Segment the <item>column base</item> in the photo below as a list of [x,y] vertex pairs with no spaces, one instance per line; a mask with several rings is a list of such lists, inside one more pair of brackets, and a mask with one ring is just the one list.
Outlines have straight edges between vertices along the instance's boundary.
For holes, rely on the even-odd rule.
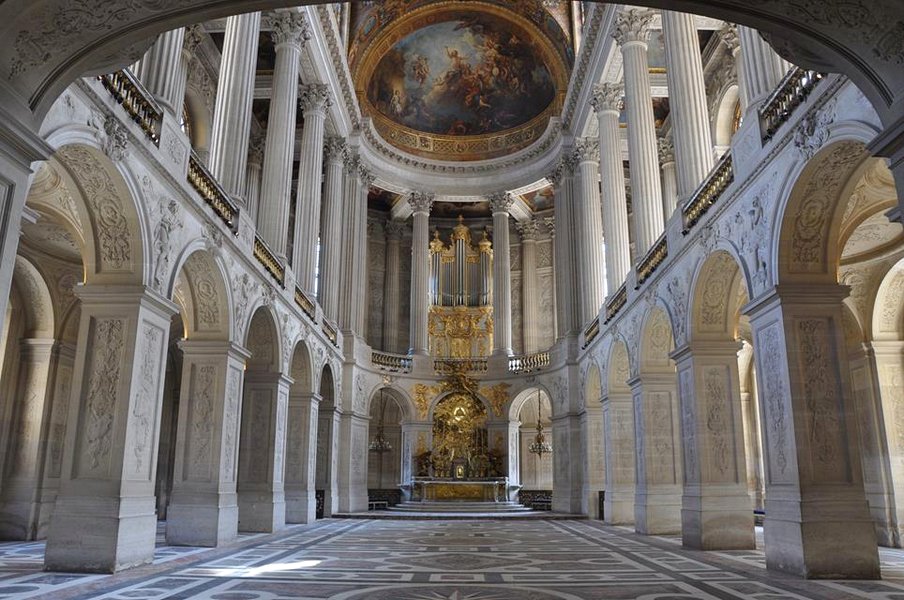
[[110,573],[153,562],[157,523],[155,508],[154,496],[121,498],[75,497],[60,497],[55,510],[55,517],[50,527],[45,553],[44,566],[49,571],[99,573]]
[[200,496],[193,499],[176,496],[167,508],[166,540],[168,545],[181,546],[216,547],[234,540],[237,536],[239,515],[235,494],[224,495]]
[[607,491],[604,503],[604,522],[611,525],[633,525],[635,517],[634,498],[634,490],[620,494]]
[[286,489],[286,523],[301,524],[313,523],[316,519],[316,493],[303,490],[296,490]]
[[242,532],[261,533],[271,533],[279,531],[285,528],[286,520],[286,507],[283,494],[269,491],[245,491],[238,493],[238,530]]
[[684,495],[681,514],[681,524],[682,542],[684,547],[701,550],[732,550],[755,549],[755,538],[752,504],[748,494],[739,494],[715,496],[706,496]]
[[650,493],[640,493],[636,494],[635,513],[635,532],[644,535],[672,535],[681,533],[681,496],[676,485],[675,490]]

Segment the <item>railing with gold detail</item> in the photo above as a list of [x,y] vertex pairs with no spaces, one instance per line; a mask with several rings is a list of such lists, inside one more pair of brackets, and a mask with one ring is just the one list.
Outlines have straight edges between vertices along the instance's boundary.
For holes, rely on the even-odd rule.
[[312,321],[316,321],[316,305],[300,288],[296,287],[295,289],[294,298],[296,304]]
[[114,98],[128,113],[134,122],[138,124],[152,142],[159,147],[163,115],[162,111],[151,95],[127,68],[110,74],[98,76],[98,79]]
[[597,316],[584,331],[583,334],[582,349],[590,345],[595,338],[600,334],[600,324],[599,319]]
[[509,371],[513,373],[528,373],[539,370],[549,366],[550,362],[550,356],[549,352],[539,352],[537,353],[519,356],[514,356],[509,358]]
[[668,255],[667,237],[663,234],[638,265],[636,270],[637,282],[635,289],[639,289],[642,284],[650,277],[657,267],[664,262]]
[[269,274],[282,286],[284,286],[285,276],[284,267],[259,234],[255,234],[253,255]]
[[434,360],[434,369],[436,373],[441,374],[466,373],[483,373],[488,371],[488,362],[486,358],[464,358],[460,359],[448,358]]
[[627,303],[627,292],[626,285],[624,282],[615,293],[607,300],[605,308],[605,317],[604,324],[608,324]]
[[405,373],[411,372],[412,360],[412,356],[385,352],[373,351],[371,356],[373,365],[377,368],[383,371]]
[[788,121],[796,108],[803,103],[820,81],[824,79],[824,74],[813,70],[805,70],[798,67],[793,67],[782,80],[777,87],[759,110],[759,115],[761,134],[764,143],[772,138],[781,126]]
[[324,317],[321,322],[321,328],[323,332],[329,340],[335,347],[339,347],[338,336],[338,331],[335,325],[329,321]]
[[704,181],[700,185],[682,209],[684,226],[683,234],[687,235],[692,228],[699,220],[718,200],[725,191],[734,181],[734,174],[732,157],[731,153],[727,152]]
[[187,178],[189,183],[227,226],[233,233],[237,232],[238,226],[238,209],[233,203],[227,194],[206,168],[193,150],[190,156]]

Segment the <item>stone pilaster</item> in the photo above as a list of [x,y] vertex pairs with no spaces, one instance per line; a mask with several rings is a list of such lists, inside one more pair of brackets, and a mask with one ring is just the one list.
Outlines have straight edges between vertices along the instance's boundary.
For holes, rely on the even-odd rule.
[[428,309],[429,281],[429,216],[434,200],[434,195],[422,192],[414,192],[409,196],[408,201],[413,211],[410,312],[411,316],[410,331],[410,345],[409,354],[428,355]]
[[317,448],[319,395],[293,392],[289,395],[288,410],[288,429],[286,443],[286,464],[285,483],[286,523],[313,523],[316,517],[316,458]]
[[555,222],[560,234],[555,236],[553,250],[555,265],[554,274],[557,290],[562,290],[562,296],[557,298],[556,307],[557,339],[570,335],[576,331],[575,295],[566,291],[573,289],[576,274],[575,259],[572,250],[572,237],[570,233],[574,228],[572,213],[573,206],[572,183],[572,175],[573,157],[561,161],[553,173],[547,176],[554,188],[555,198],[554,206]]
[[634,221],[638,256],[643,256],[652,246],[664,229],[664,218],[662,212],[662,198],[648,66],[648,47],[649,31],[654,15],[652,10],[631,9],[618,13],[614,38],[621,48],[624,62],[625,96],[631,181],[634,203]]
[[251,134],[246,171],[246,180],[245,195],[246,209],[252,220],[256,223],[258,216],[258,211],[260,203],[261,188],[262,182],[262,170],[264,154],[264,139],[263,135]]
[[364,329],[364,314],[366,303],[361,287],[366,278],[366,251],[367,243],[366,220],[367,198],[369,187],[373,180],[373,174],[363,166],[358,156],[353,154],[346,157],[345,168],[346,176],[345,180],[342,241],[343,245],[340,298],[340,328],[363,335]]
[[555,221],[555,217],[544,217],[544,223],[550,235],[552,248],[551,264],[553,276],[554,289],[552,291],[553,331],[553,340],[558,340],[559,314],[560,292],[556,288],[558,284],[557,265],[558,258],[556,249],[557,247]]
[[162,107],[176,117],[181,117],[183,107],[187,75],[186,66],[183,56],[183,47],[185,28],[179,28],[162,33],[141,59],[136,76]]
[[320,278],[318,290],[319,301],[327,318],[335,322],[339,317],[339,305],[341,274],[343,196],[344,184],[344,157],[346,148],[344,140],[339,137],[332,136],[326,138],[324,143],[325,173],[323,191],[323,215],[320,234],[321,239]]
[[276,55],[266,137],[260,207],[258,215],[257,226],[261,237],[270,245],[270,249],[282,260],[286,259],[292,175],[292,163],[294,158],[298,91],[299,60],[303,45],[310,35],[304,18],[299,12],[279,11],[273,21],[274,30],[273,35]]
[[210,171],[228,194],[238,198],[243,191],[250,131],[251,114],[261,12],[254,12],[229,17],[221,60],[213,122],[209,164]]
[[332,406],[320,407],[318,414],[318,422],[315,489],[324,493],[324,517],[329,517],[335,512],[339,512],[338,471],[338,458],[340,437],[339,428],[341,413]]
[[396,220],[388,220],[385,227],[386,239],[384,282],[383,346],[387,352],[399,352],[398,348],[400,304],[400,247],[402,235],[405,228],[404,222]]
[[301,93],[300,103],[304,118],[304,126],[302,134],[296,205],[293,266],[299,287],[313,293],[317,268],[317,247],[320,231],[323,158],[324,125],[330,101],[327,86],[323,84],[311,84],[306,86]]
[[599,180],[600,172],[600,148],[597,140],[581,139],[576,143],[575,156],[578,164],[579,184],[576,189],[579,195],[574,204],[576,208],[576,230],[578,241],[580,272],[579,287],[580,323],[581,327],[596,317],[603,303],[606,285],[604,280],[603,227]]
[[603,232],[605,237],[606,249],[605,256],[608,294],[614,293],[624,281],[631,267],[630,245],[628,227],[627,202],[625,188],[624,170],[621,156],[620,137],[618,119],[623,103],[624,88],[622,84],[605,83],[596,85],[591,103],[597,114],[599,130],[600,172]]
[[338,504],[333,505],[341,512],[357,512],[367,510],[367,475],[368,431],[369,417],[353,413],[343,413],[339,421],[339,444],[342,449],[339,453],[337,480]]
[[678,207],[679,201],[677,178],[676,171],[675,150],[671,137],[661,137],[657,139],[658,145],[658,153],[662,176],[663,206],[664,216],[666,220],[671,216]]
[[539,294],[537,272],[537,239],[540,223],[536,218],[521,222],[515,224],[521,238],[522,266],[522,318],[524,353],[531,354],[539,351],[538,330],[539,311],[538,300]]
[[600,493],[604,490],[605,474],[605,440],[603,430],[602,410],[599,397],[595,398],[587,397],[585,409],[580,416],[580,423],[581,429],[584,433],[584,471],[582,479],[583,483],[583,496],[586,500],[586,511],[590,519],[600,520]]
[[603,399],[602,405],[605,446],[605,483],[604,518],[605,522],[614,525],[629,525],[634,523],[635,515],[634,507],[635,495],[635,456],[634,411],[630,391],[610,390],[607,397]]
[[550,435],[552,439],[553,451],[551,455],[553,462],[553,488],[552,511],[571,514],[588,514],[586,491],[584,485],[586,449],[586,431],[583,429],[580,416],[572,413],[561,415],[553,415]]
[[493,355],[512,355],[511,278],[509,228],[509,211],[514,202],[514,198],[507,192],[499,192],[488,197],[493,218],[493,304],[494,333]]

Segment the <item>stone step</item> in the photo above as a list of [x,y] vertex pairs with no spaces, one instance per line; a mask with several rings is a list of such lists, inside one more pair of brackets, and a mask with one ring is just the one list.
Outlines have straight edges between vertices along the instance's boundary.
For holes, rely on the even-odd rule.
[[455,512],[459,513],[466,512],[484,513],[507,512],[530,512],[532,509],[521,504],[513,502],[448,501],[437,501],[419,502],[415,501],[401,503],[393,507],[393,511],[414,512]]

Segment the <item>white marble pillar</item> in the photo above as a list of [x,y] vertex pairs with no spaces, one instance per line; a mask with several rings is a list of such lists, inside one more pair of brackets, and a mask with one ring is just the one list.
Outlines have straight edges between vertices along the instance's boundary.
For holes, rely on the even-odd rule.
[[658,153],[662,177],[662,195],[664,216],[667,221],[679,206],[679,199],[677,183],[675,152],[674,146],[670,137],[661,137],[657,139],[658,145]]
[[373,175],[362,163],[357,154],[346,155],[343,217],[341,221],[343,249],[341,263],[340,314],[339,325],[344,330],[354,332],[361,337],[364,333],[366,302],[362,288],[366,281],[367,239],[367,199],[369,187],[373,180]]
[[67,428],[59,494],[48,534],[44,568],[54,571],[83,572],[112,572],[153,561],[157,525],[155,494],[155,479],[165,357],[171,317],[178,311],[175,305],[145,288],[109,289],[104,286],[84,286],[77,291],[81,301],[81,316],[68,422],[81,425]]
[[358,174],[360,182],[358,192],[357,206],[355,215],[357,227],[356,232],[356,248],[355,277],[358,287],[355,308],[355,330],[360,336],[364,336],[366,328],[366,314],[369,307],[366,294],[362,292],[362,286],[366,286],[368,280],[367,265],[368,233],[367,210],[370,188],[375,179],[374,173],[368,168],[361,165]]
[[586,466],[586,432],[582,425],[580,416],[572,413],[553,414],[550,436],[552,440],[553,451],[551,455],[553,462],[553,487],[552,510],[569,514],[588,515],[588,509],[584,481]]
[[590,519],[600,520],[600,493],[604,492],[605,472],[605,450],[606,444],[603,431],[603,416],[599,397],[593,398],[587,397],[584,411],[580,417],[581,428],[584,433],[584,442],[585,456],[582,462],[584,466],[583,483],[583,495],[586,499],[587,513]]
[[296,119],[298,94],[298,80],[301,50],[310,34],[304,17],[297,12],[279,11],[273,19],[273,36],[276,56],[266,135],[260,205],[258,213],[257,228],[261,236],[269,245],[274,254],[282,260],[286,259],[292,176],[292,166],[295,149]]
[[309,84],[301,91],[300,104],[303,112],[304,122],[301,144],[296,203],[293,268],[296,273],[297,283],[304,291],[313,292],[317,265],[317,245],[320,232],[324,129],[327,111],[330,103],[328,89],[325,84]]
[[741,50],[742,68],[739,74],[745,86],[742,92],[746,99],[747,111],[758,109],[775,89],[792,65],[780,57],[760,35],[757,31],[745,26],[738,26]]
[[578,289],[580,298],[580,325],[585,325],[597,316],[605,298],[606,283],[604,279],[603,227],[599,180],[600,174],[600,148],[597,140],[581,139],[576,142],[575,155],[578,165],[578,176],[579,184],[576,188],[577,197],[575,202],[576,228],[579,249],[580,277]]
[[318,416],[317,450],[316,461],[316,490],[323,492],[324,500],[323,515],[326,519],[339,510],[338,473],[339,428],[341,413],[331,405],[326,407],[319,407]]
[[160,106],[176,117],[181,117],[183,107],[187,74],[183,53],[183,47],[185,28],[178,28],[161,34],[139,62],[136,75],[144,86],[154,97]]
[[539,295],[537,271],[537,237],[539,233],[539,221],[535,219],[515,223],[520,236],[521,240],[522,272],[522,334],[525,354],[532,354],[539,351],[539,307],[538,303]]
[[605,485],[604,518],[606,523],[614,525],[629,525],[634,523],[635,515],[634,505],[635,499],[635,446],[634,411],[630,389],[620,387],[616,389],[610,389],[607,396],[602,403],[604,434],[606,440],[605,451]]
[[413,212],[410,308],[411,321],[410,326],[410,343],[409,354],[428,355],[429,267],[429,216],[434,200],[434,194],[422,192],[414,192],[407,198]]
[[627,204],[618,119],[623,103],[624,88],[622,84],[603,83],[595,86],[591,102],[597,114],[599,129],[600,176],[603,231],[606,245],[605,259],[608,295],[614,293],[624,281],[631,267],[630,244],[628,226]]
[[493,314],[494,326],[493,355],[508,356],[512,355],[512,337],[511,276],[509,226],[509,211],[515,200],[508,192],[499,192],[488,197],[493,218]]
[[400,304],[400,244],[405,225],[403,221],[395,220],[388,220],[385,225],[386,243],[384,281],[383,347],[385,351],[392,352],[398,352]]
[[663,32],[665,39],[671,121],[677,166],[678,196],[680,200],[686,200],[713,169],[713,148],[699,40],[693,14],[663,10],[662,15]]
[[238,509],[236,489],[239,432],[245,364],[249,354],[243,349],[229,342],[185,340],[181,344],[183,358],[172,495],[167,511],[166,540],[171,545],[214,547],[232,541],[238,533]]
[[571,293],[575,275],[575,258],[572,252],[572,237],[573,225],[571,211],[573,206],[571,183],[572,179],[570,171],[573,160],[563,159],[547,178],[553,185],[555,194],[554,211],[556,226],[559,234],[554,237],[553,251],[555,264],[554,274],[557,290],[562,290],[562,295],[558,297],[556,307],[557,339],[572,334],[576,330],[575,321],[575,294]]
[[209,166],[211,172],[227,193],[238,199],[243,191],[251,120],[251,113],[261,13],[255,12],[228,17],[220,68],[212,129]]
[[247,211],[252,220],[256,223],[259,209],[262,179],[262,170],[264,154],[264,136],[252,134],[250,140],[248,156],[248,161],[246,169],[246,185],[244,193]]
[[323,217],[321,221],[321,229],[320,278],[318,286],[319,301],[327,318],[335,322],[339,316],[339,294],[341,278],[342,228],[345,142],[341,137],[332,136],[325,138],[324,147],[325,170],[322,203]]
[[556,238],[555,217],[544,217],[544,223],[550,235],[552,248],[551,257],[551,266],[553,275],[552,306],[553,317],[552,321],[553,327],[553,341],[558,340],[559,312],[558,304],[559,306],[561,292],[557,289],[558,285],[557,264],[557,245]]
[[664,229],[664,218],[662,212],[662,199],[648,63],[648,44],[650,29],[654,16],[653,11],[644,9],[631,9],[618,13],[614,36],[622,51],[624,66],[625,91],[630,169],[636,238],[635,242],[638,256],[643,256],[649,251]]
[[293,391],[289,396],[288,409],[288,429],[286,439],[286,462],[285,485],[286,523],[313,523],[316,517],[316,494],[315,490],[317,439],[319,418],[318,413],[320,396],[316,394],[297,393]]
[[367,510],[367,464],[369,416],[359,414],[352,412],[342,414],[339,423],[339,447],[343,449],[339,452],[337,480],[338,502],[334,504],[334,509],[343,512],[358,512]]

